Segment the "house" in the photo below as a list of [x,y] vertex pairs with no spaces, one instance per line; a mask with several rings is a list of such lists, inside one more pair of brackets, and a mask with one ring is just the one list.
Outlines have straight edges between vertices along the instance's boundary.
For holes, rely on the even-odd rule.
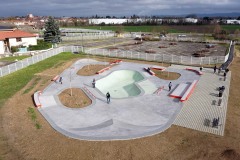
[[229,24],[240,24],[240,20],[232,19],[228,19],[230,20],[226,20],[226,23]]
[[198,19],[194,18],[185,18],[185,22],[188,23],[197,23],[198,21]]
[[0,54],[2,54],[10,52],[11,47],[14,46],[23,46],[28,47],[30,45],[37,45],[37,38],[34,34],[19,30],[15,29],[10,29],[12,30],[7,29],[4,29],[0,30]]

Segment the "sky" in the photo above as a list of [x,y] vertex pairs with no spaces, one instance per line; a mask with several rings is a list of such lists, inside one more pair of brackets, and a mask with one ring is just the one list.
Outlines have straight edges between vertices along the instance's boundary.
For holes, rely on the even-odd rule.
[[210,13],[225,13],[240,12],[240,0],[0,0],[0,17],[19,16],[25,16],[30,13],[34,15],[43,16],[58,16],[56,17],[66,16],[81,17],[97,15],[100,16],[129,16],[134,14],[139,16],[164,15],[178,15]]

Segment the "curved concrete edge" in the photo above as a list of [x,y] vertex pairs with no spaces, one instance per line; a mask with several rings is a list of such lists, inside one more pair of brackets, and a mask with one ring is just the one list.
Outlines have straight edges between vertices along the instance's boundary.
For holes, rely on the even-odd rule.
[[42,92],[40,91],[36,91],[38,92],[35,92],[33,96],[34,100],[35,106],[39,108],[40,107],[42,106],[41,101],[40,103],[39,96],[40,96]]
[[[81,140],[92,141],[104,141],[115,140],[113,141],[122,140],[129,140],[143,138],[148,137],[159,134],[164,131],[171,127],[171,126],[174,122],[175,121],[178,114],[181,110],[183,106],[181,102],[181,106],[173,113],[172,117],[175,117],[170,119],[169,120],[165,125],[149,126],[138,126],[130,124],[115,120],[109,120],[102,123],[97,126],[99,130],[100,125],[101,126],[106,127],[113,124],[114,122],[116,123],[120,123],[123,125],[129,125],[137,127],[145,128],[146,127],[152,127],[152,130],[147,132],[137,134],[133,135],[123,136],[113,136],[99,137],[85,136],[74,134],[65,130],[54,123],[50,117],[40,108],[38,108],[39,111],[54,129],[67,137],[68,137]],[[89,129],[93,129],[95,128],[91,128]]]

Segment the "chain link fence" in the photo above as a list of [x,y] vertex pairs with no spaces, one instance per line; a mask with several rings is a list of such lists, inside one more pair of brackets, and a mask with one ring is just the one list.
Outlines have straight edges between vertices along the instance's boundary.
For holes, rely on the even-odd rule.
[[228,56],[219,56],[203,57],[183,56],[179,56],[171,54],[150,53],[146,53],[133,51],[129,51],[116,49],[117,50],[99,49],[85,48],[85,53],[93,55],[98,55],[112,57],[124,58],[135,59],[150,61],[162,62],[169,63],[179,64],[190,65],[198,65],[209,64],[224,63]]
[[[16,62],[6,66],[0,68],[0,77],[2,77],[9,74],[26,67],[30,65],[34,64],[45,59],[53,56],[58,54],[62,52],[71,52],[75,50],[82,50],[82,47],[78,46],[62,46],[64,47],[55,48],[48,50],[44,52],[40,52],[40,53]],[[33,51],[32,53],[34,53]]]
[[[9,65],[0,68],[0,77],[4,76],[31,65],[50,57],[51,57],[58,54],[62,52],[73,52],[71,53],[80,52],[84,52],[88,54],[95,55],[120,58],[136,59],[141,60],[152,61],[170,63],[178,64],[191,65],[201,65],[208,64],[225,63],[229,56],[230,49],[228,50],[228,54],[225,56],[221,56],[201,57],[183,56],[179,56],[171,54],[147,53],[133,51],[121,50],[118,49],[114,50],[104,49],[88,48],[84,48],[81,46],[61,46],[63,47],[54,48],[38,54],[25,59],[21,60]],[[231,47],[232,43],[231,41],[229,49]]]
[[112,37],[114,37],[114,33],[67,33],[66,36],[62,36],[61,39],[64,41],[68,41],[83,40],[98,39],[104,39]]

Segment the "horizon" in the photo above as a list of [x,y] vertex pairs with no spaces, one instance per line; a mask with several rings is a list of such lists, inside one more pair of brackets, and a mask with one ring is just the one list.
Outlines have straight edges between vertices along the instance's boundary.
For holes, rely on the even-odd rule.
[[[91,17],[97,15],[102,17],[107,16],[114,16],[119,17],[126,16],[130,16],[134,14],[138,16],[180,16],[192,14],[198,15],[205,14],[224,14],[239,13],[240,1],[236,0],[215,0],[211,1],[207,0],[202,0],[195,2],[188,0],[174,0],[170,2],[165,0],[145,0],[135,1],[131,0],[125,1],[117,1],[113,4],[112,2],[107,0],[99,1],[91,0],[87,2],[72,0],[68,0],[64,2],[60,2],[56,0],[41,1],[21,2],[17,2],[14,0],[10,0],[2,2],[0,7],[1,11],[1,17],[21,16],[25,16],[31,13],[31,14],[40,16],[69,17]],[[18,7],[23,6],[25,7]]]

